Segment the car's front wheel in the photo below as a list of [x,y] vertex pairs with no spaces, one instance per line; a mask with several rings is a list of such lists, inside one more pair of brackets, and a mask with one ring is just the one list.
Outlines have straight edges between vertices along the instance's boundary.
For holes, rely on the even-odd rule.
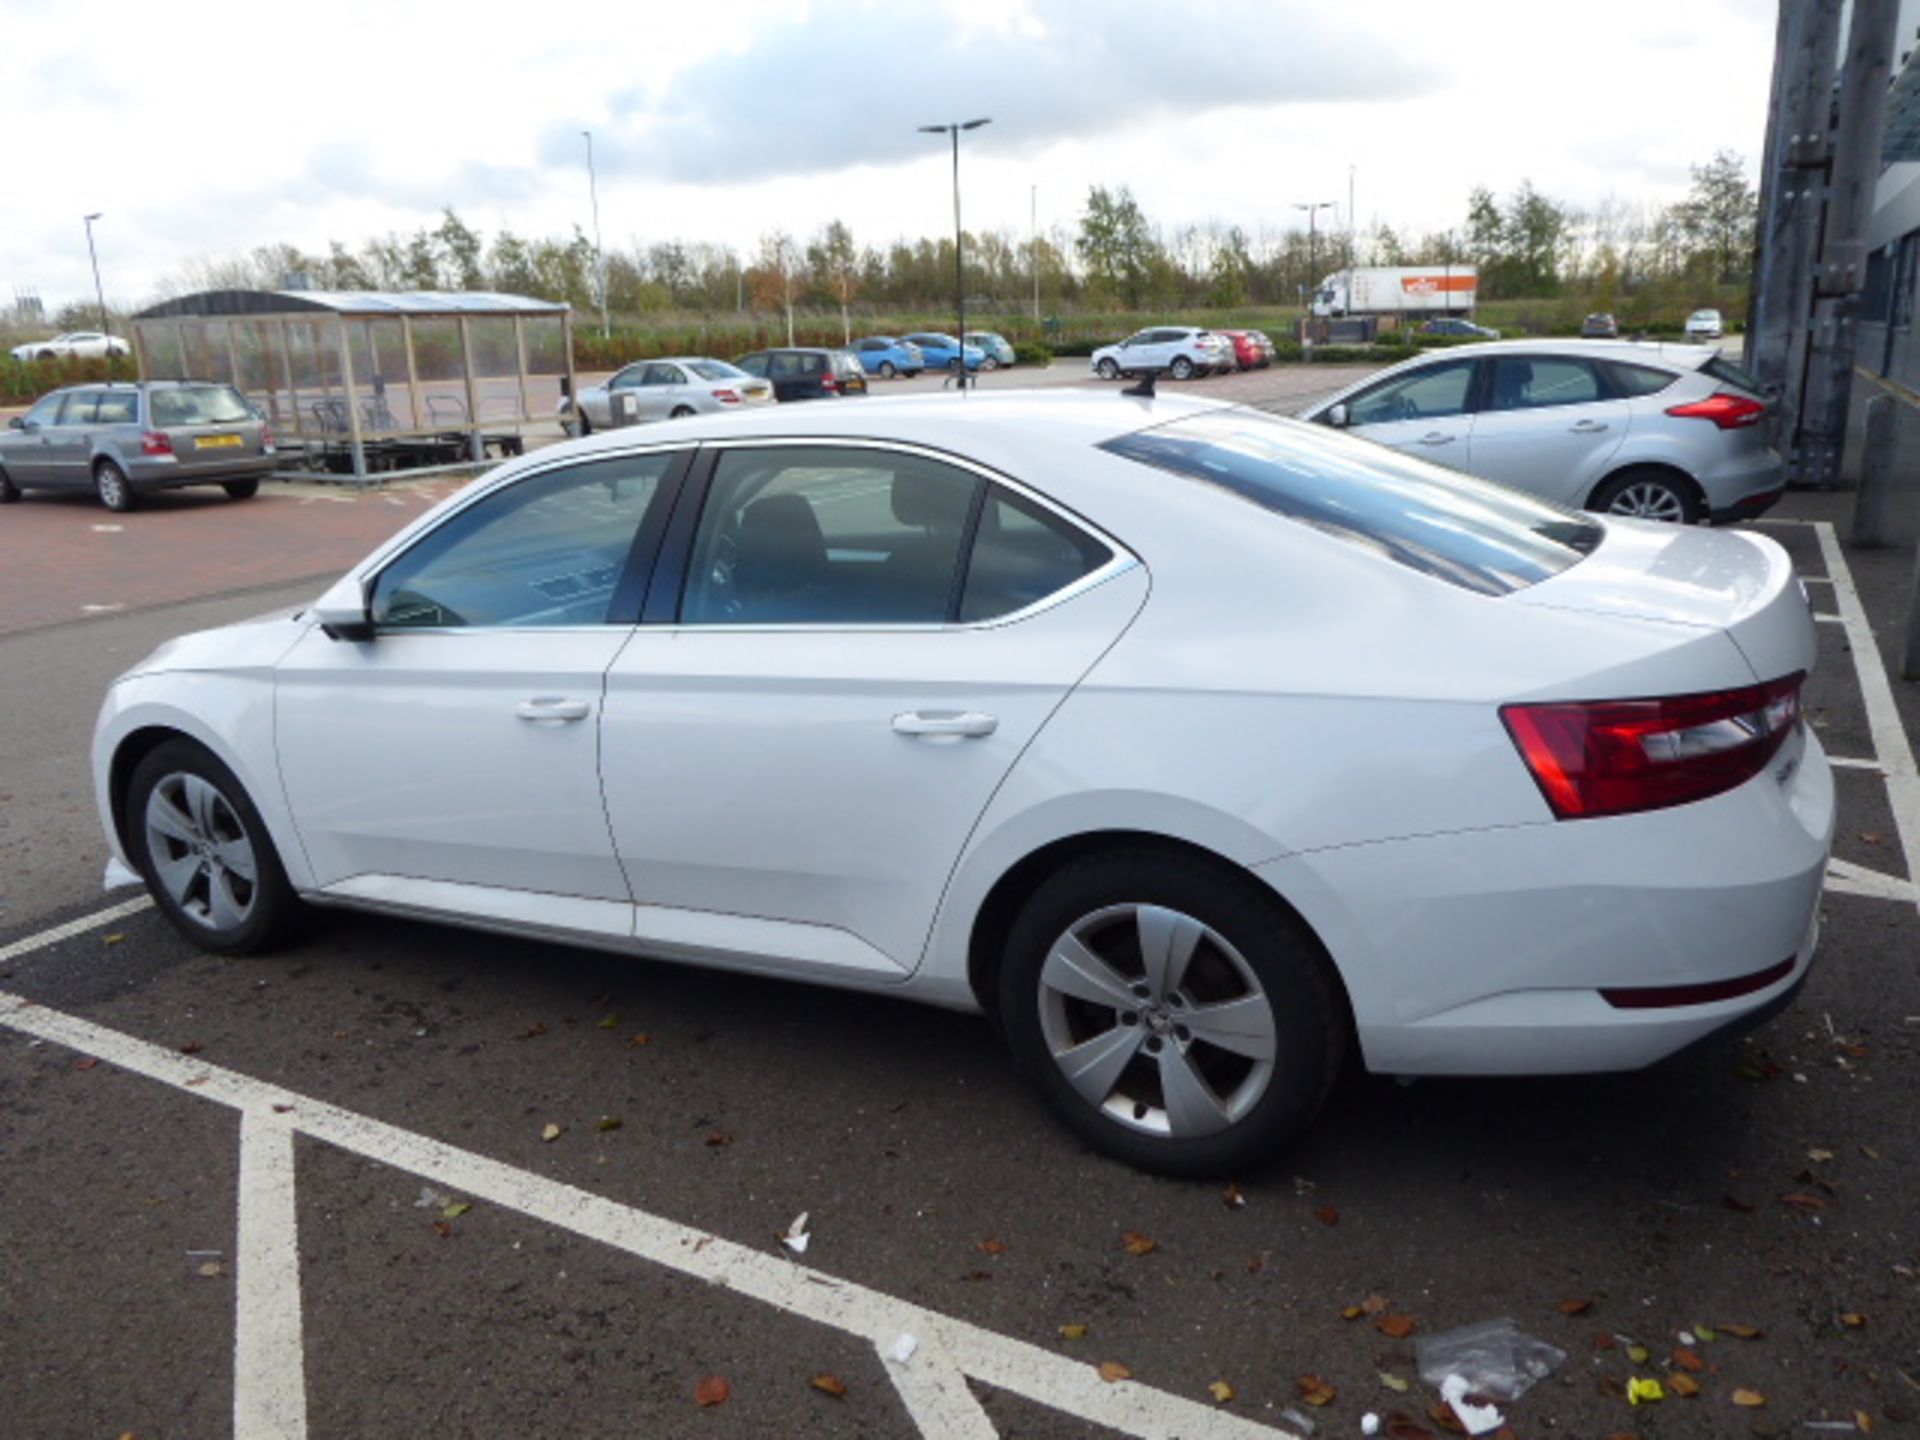
[[94,473],[96,491],[102,504],[111,511],[123,513],[132,510],[137,502],[135,493],[125,474],[115,462],[103,459],[97,463]]
[[1146,850],[1093,855],[1068,865],[1037,889],[1014,924],[999,981],[1000,1015],[1017,1061],[1059,1115],[1094,1148],[1139,1168],[1191,1176],[1245,1174],[1268,1163],[1305,1130],[1318,1112],[1345,1057],[1347,1025],[1330,964],[1311,935],[1255,879],[1197,859]]
[[0,470],[0,504],[12,504],[20,500],[22,491],[17,487],[4,470]]
[[1680,524],[1694,524],[1701,518],[1702,506],[1698,491],[1690,481],[1676,473],[1650,467],[1638,467],[1625,470],[1605,481],[1596,491],[1588,508],[1606,513]]
[[1171,362],[1170,373],[1175,380],[1184,381],[1192,378],[1195,372],[1195,365],[1187,356],[1178,356]]
[[202,948],[225,954],[260,953],[281,940],[300,909],[264,823],[238,780],[220,760],[198,744],[183,738],[166,741],[147,754],[133,770],[124,801],[127,848],[162,912],[179,931]]
[[1100,360],[1095,366],[1095,370],[1099,377],[1105,380],[1113,380],[1117,378],[1120,372],[1116,362],[1109,357]]
[[235,500],[242,500],[252,498],[257,495],[261,483],[258,476],[242,480],[223,482],[222,488],[228,497]]
[[894,364],[890,361],[881,361],[877,368],[877,374],[880,378],[889,380],[894,379],[898,372]]

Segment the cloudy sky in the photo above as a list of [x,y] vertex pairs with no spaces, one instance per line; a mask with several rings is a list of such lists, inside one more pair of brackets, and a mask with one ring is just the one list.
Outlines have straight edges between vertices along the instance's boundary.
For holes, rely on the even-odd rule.
[[776,225],[803,238],[837,216],[873,245],[951,229],[950,150],[918,125],[992,116],[962,143],[966,224],[1026,233],[1034,195],[1042,229],[1073,225],[1090,184],[1127,185],[1161,226],[1216,219],[1269,233],[1302,223],[1297,201],[1336,201],[1344,224],[1351,173],[1359,222],[1420,230],[1458,223],[1472,185],[1508,192],[1524,178],[1564,202],[1661,205],[1685,193],[1689,166],[1731,148],[1757,173],[1772,58],[1775,0],[1614,0],[1599,9],[1551,0],[1383,0],[1335,5],[1319,0],[738,0],[506,6],[495,0],[342,0],[291,10],[247,0],[181,0],[169,7],[101,0],[77,11],[42,0],[0,0],[0,132],[12,140],[0,225],[0,307],[18,290],[36,290],[50,307],[91,294],[83,216],[91,211],[109,300],[139,303],[188,263],[282,240],[312,249],[434,223],[445,205],[486,233],[559,234],[591,226],[583,131],[591,129],[607,248],[679,237],[751,246]]

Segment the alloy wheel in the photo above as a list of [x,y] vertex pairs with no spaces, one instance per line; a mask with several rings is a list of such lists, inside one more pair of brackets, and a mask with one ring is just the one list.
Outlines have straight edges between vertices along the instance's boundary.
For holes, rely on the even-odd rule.
[[253,843],[238,812],[218,788],[201,775],[175,771],[162,777],[150,792],[144,815],[145,839],[155,878],[183,915],[209,930],[225,932],[243,926],[253,910],[259,887],[259,865]]
[[1608,513],[1679,524],[1686,519],[1686,508],[1681,498],[1671,486],[1661,481],[1648,480],[1631,483],[1614,495],[1608,505]]

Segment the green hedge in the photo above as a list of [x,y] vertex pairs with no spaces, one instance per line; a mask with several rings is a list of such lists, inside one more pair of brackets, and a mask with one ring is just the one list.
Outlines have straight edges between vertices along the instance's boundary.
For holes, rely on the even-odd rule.
[[1051,363],[1054,353],[1048,346],[1036,341],[1020,341],[1013,344],[1016,363],[1024,365],[1046,366]]
[[134,379],[133,361],[129,358],[116,359],[111,376],[106,358],[60,358],[49,360],[20,361],[7,356],[0,356],[0,404],[16,405],[28,403],[51,390],[70,384],[104,381],[111,378]]

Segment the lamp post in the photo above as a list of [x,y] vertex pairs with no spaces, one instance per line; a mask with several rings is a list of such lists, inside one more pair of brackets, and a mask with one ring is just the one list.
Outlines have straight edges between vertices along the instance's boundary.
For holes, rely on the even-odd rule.
[[[1317,202],[1295,202],[1293,208],[1307,212],[1309,219],[1309,282],[1314,294],[1318,294],[1317,257],[1317,235],[1316,222],[1318,209],[1334,207],[1335,202],[1321,201]],[[1303,318],[1303,332],[1311,313],[1310,302],[1307,316]],[[1303,333],[1303,342],[1311,346],[1310,334]]]
[[601,233],[597,202],[597,186],[593,156],[592,134],[590,130],[582,130],[582,134],[586,142],[587,167],[589,172],[590,197],[594,230],[595,260],[596,279],[601,307],[603,339],[610,337],[610,324],[605,266],[601,241]]
[[114,356],[96,250],[92,232],[92,225],[95,220],[102,218],[103,212],[94,212],[83,216],[91,265],[96,288],[96,298],[99,310],[101,331],[106,340],[106,357],[109,376],[112,377]]
[[918,128],[920,133],[948,134],[952,135],[953,191],[956,234],[956,299],[958,330],[956,338],[959,346],[957,359],[960,391],[964,394],[969,379],[965,359],[966,342],[963,261],[962,257],[963,237],[959,180],[959,137],[961,132],[973,130],[991,123],[991,116],[943,125],[924,125]]

